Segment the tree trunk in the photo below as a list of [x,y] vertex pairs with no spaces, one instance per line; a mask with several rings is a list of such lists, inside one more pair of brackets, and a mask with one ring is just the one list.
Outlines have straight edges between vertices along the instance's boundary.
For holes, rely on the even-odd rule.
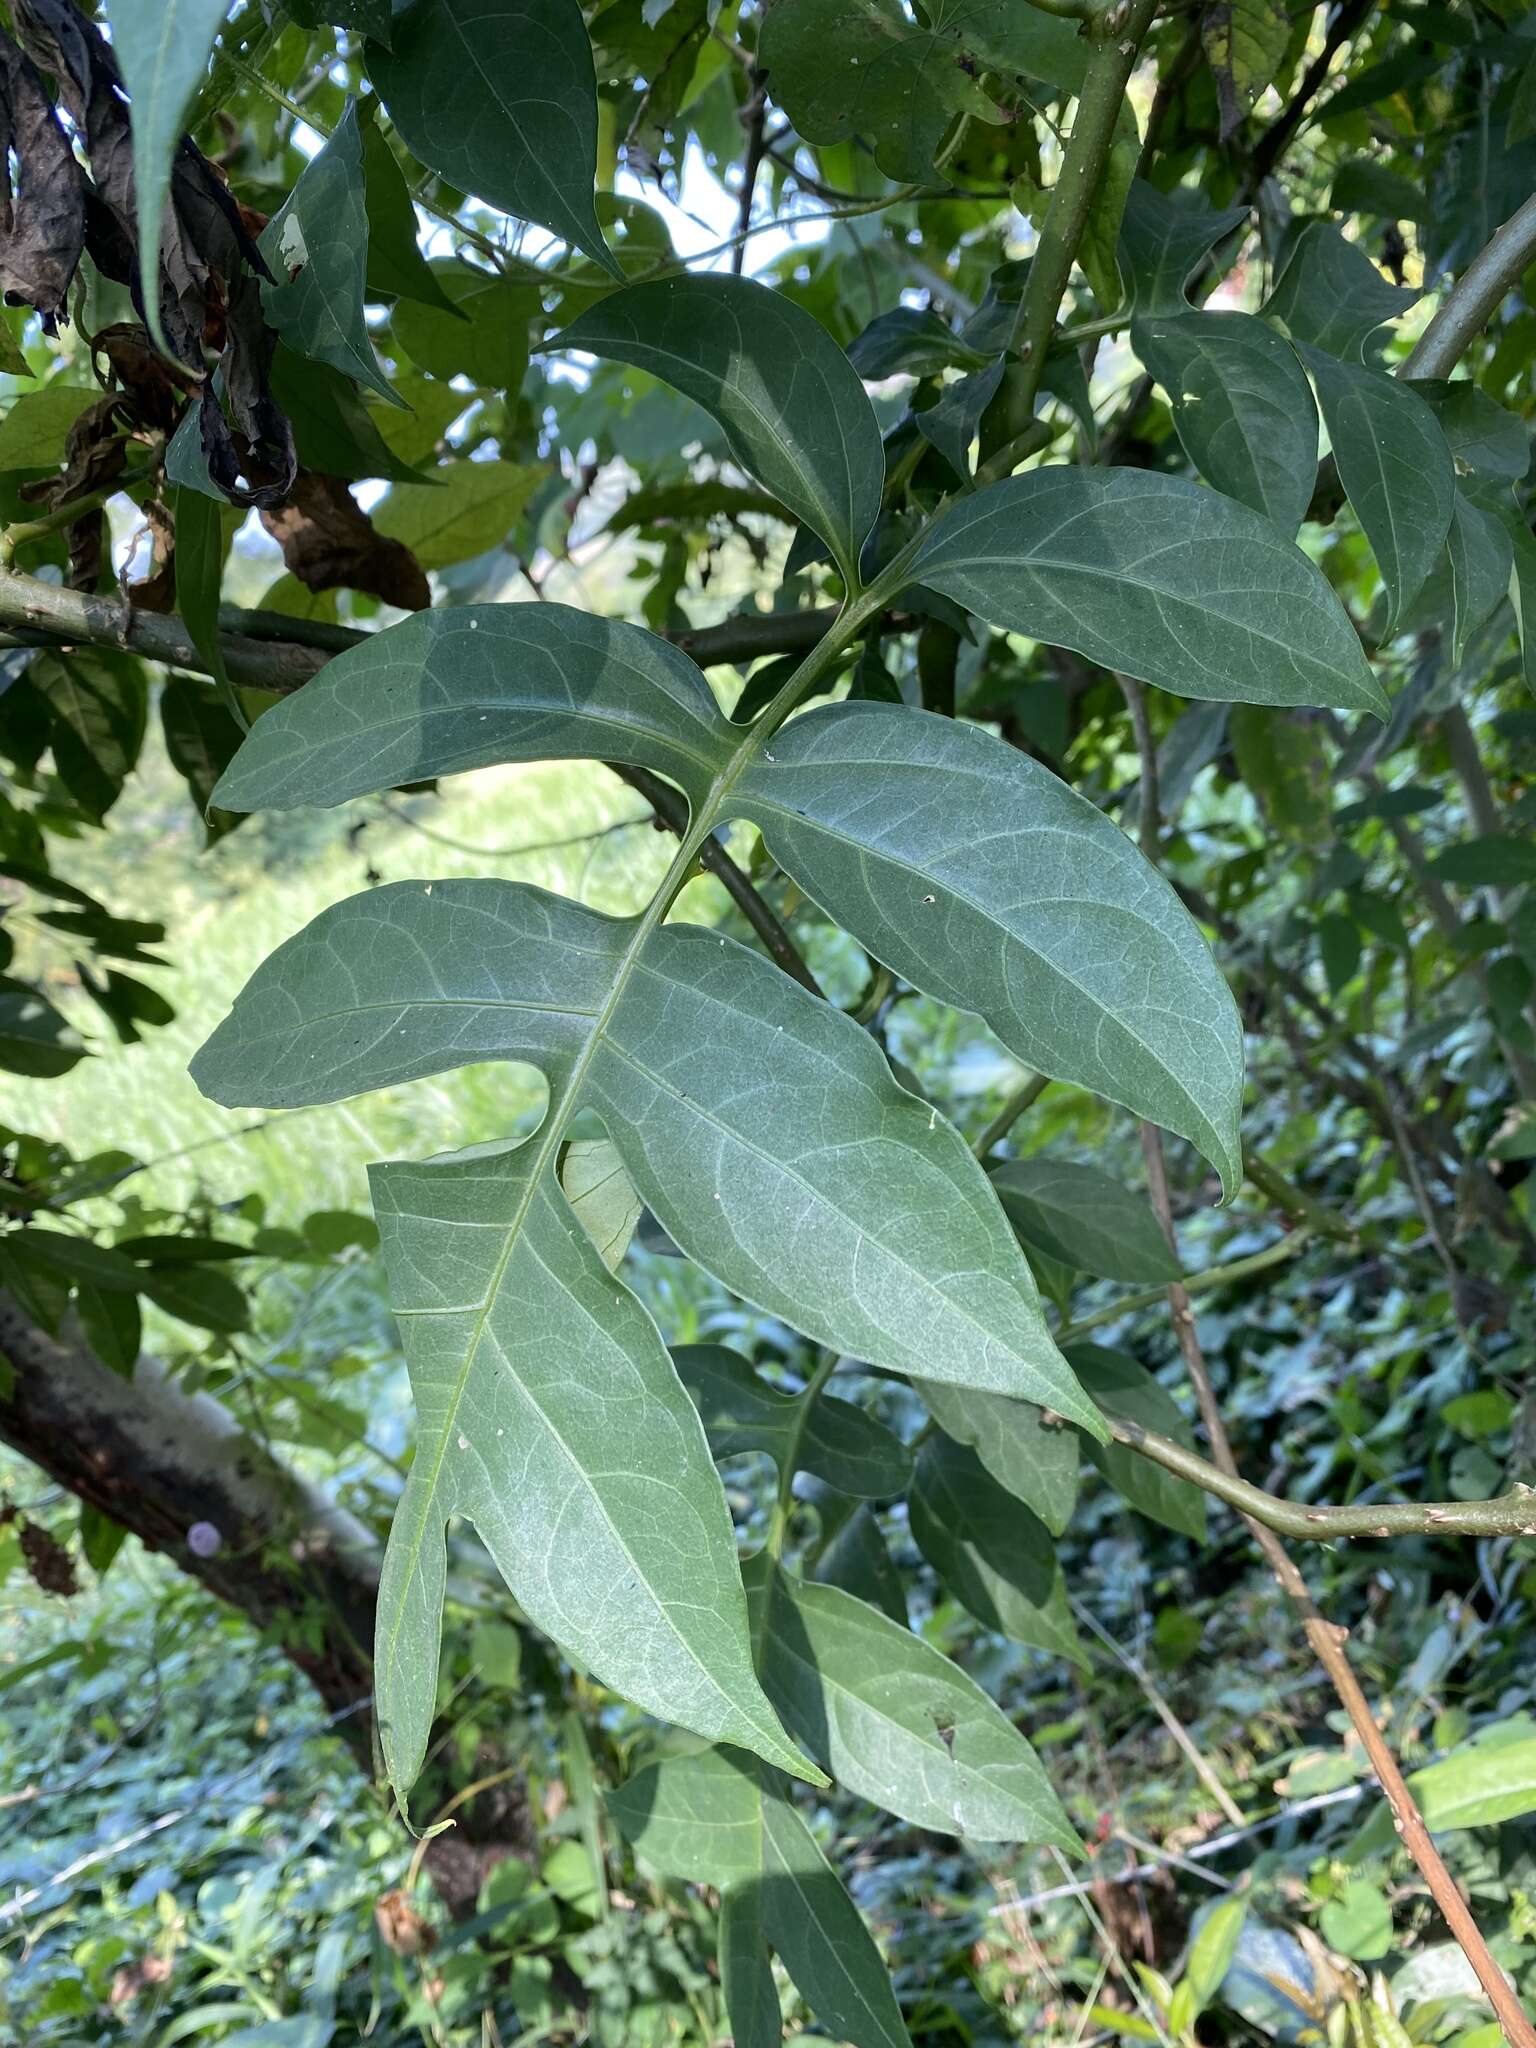
[[[70,1491],[182,1568],[272,1636],[333,1712],[367,1699],[372,1692],[371,1647],[378,1574],[378,1546],[362,1524],[329,1501],[247,1433],[216,1398],[182,1393],[154,1360],[142,1359],[131,1381],[109,1370],[71,1333],[54,1338],[34,1324],[7,1294],[0,1294],[0,1378],[0,1437]],[[365,1769],[372,1773],[372,1715],[359,1711],[338,1725]]]

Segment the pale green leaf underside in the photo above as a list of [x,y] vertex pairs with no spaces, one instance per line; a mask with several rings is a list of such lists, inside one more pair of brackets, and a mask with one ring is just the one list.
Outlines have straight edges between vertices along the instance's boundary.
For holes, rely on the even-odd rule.
[[1090,471],[1054,465],[1003,481],[964,500],[934,523],[913,561],[913,580],[956,600],[992,623],[1078,652],[1107,667],[1187,697],[1275,704],[1313,704],[1386,713],[1387,704],[1342,605],[1317,568],[1263,517],[1221,494],[1177,478],[1127,470]]
[[752,762],[741,786],[738,808],[760,825],[773,854],[811,896],[884,962],[932,996],[981,1014],[1014,1053],[1032,1067],[1091,1090],[1189,1138],[1217,1167],[1229,1192],[1241,1177],[1239,1122],[1243,1077],[1242,1032],[1234,1001],[1202,936],[1170,887],[1112,821],[1036,762],[974,726],[898,706],[858,703],[820,708],[794,721]]
[[140,248],[140,272],[144,302],[156,324],[159,318],[158,268],[161,249],[163,212],[168,198],[172,165],[185,126],[188,107],[207,70],[209,57],[231,0],[110,0],[107,10],[114,50],[132,105],[133,165]]
[[909,2048],[909,2041],[884,1965],[864,1922],[773,1774],[743,1755],[712,1751],[665,1758],[608,1794],[607,1807],[639,1854],[662,1875],[750,1896],[759,1933],[779,1954],[792,1980],[819,2021],[838,2039],[860,2048]]
[[754,1680],[732,1525],[698,1420],[646,1311],[608,1272],[552,1178],[543,1149],[533,1142],[447,1162],[377,1166],[370,1175],[395,1314],[402,1330],[418,1418],[417,1452],[391,1530],[378,1601],[376,1692],[381,1739],[392,1782],[403,1792],[418,1774],[433,1720],[446,1565],[445,1523],[456,1515],[472,1523],[523,1610],[568,1656],[638,1704],[700,1734],[750,1747],[793,1770],[804,1770]]
[[845,1015],[809,996],[758,955],[696,926],[663,926],[634,954],[635,927],[519,884],[478,879],[385,886],[332,907],[264,962],[192,1067],[200,1086],[219,1101],[276,1107],[331,1100],[489,1059],[529,1059],[551,1075],[551,1128],[577,1105],[595,1108],[622,1154],[637,1191],[679,1245],[735,1292],[834,1348],[893,1370],[1001,1390],[1049,1403],[1097,1433],[1101,1426],[1054,1351],[1027,1266],[985,1179],[957,1132],[897,1085],[875,1043]]
[[[1034,1751],[985,1692],[937,1649],[878,1610],[838,1587],[802,1581],[776,1571],[767,1590],[760,1663],[765,1685],[784,1721],[841,1785],[913,1824],[975,1840],[1049,1844],[1076,1852],[1079,1841]],[[748,1566],[748,1582],[759,1584],[763,1559]]]
[[884,456],[878,425],[859,378],[845,354],[813,316],[750,279],[693,275],[636,285],[605,298],[556,337],[552,345],[615,359],[652,373],[701,405],[722,427],[732,454],[751,475],[820,537],[849,575],[879,512],[884,479]]
[[577,0],[419,0],[393,19],[392,49],[369,45],[369,74],[401,136],[420,160],[462,190],[515,217],[537,223],[579,248],[616,277],[623,275],[601,232],[594,205],[599,114],[590,43]]
[[[892,705],[818,708],[770,740],[725,800],[726,810],[753,818],[797,882],[880,959],[932,995],[980,1013],[1020,1058],[1054,1077],[1095,1091],[1192,1140],[1235,1186],[1243,1057],[1237,1012],[1205,941],[1171,889],[1110,820],[1038,764],[980,729]],[[703,677],[685,655],[641,630],[552,604],[458,608],[405,621],[334,660],[312,685],[264,715],[219,784],[214,801],[231,811],[335,803],[385,787],[507,760],[579,757],[623,760],[669,775],[699,803],[741,739],[720,717]]]
[[363,140],[356,99],[348,99],[341,121],[323,148],[306,167],[285,204],[264,230],[259,247],[278,283],[263,288],[263,303],[273,326],[304,356],[324,362],[400,407],[407,405],[380,365],[366,325],[368,226],[365,198]]

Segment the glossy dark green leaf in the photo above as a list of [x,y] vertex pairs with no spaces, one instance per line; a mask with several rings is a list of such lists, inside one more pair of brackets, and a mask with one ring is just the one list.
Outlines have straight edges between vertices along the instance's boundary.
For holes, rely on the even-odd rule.
[[1410,388],[1431,406],[1455,461],[1490,482],[1518,483],[1528,474],[1531,458],[1531,436],[1523,420],[1493,400],[1471,379],[1413,379]]
[[918,377],[935,376],[950,368],[979,369],[988,358],[955,333],[936,311],[902,305],[877,316],[848,344],[848,358],[863,379],[874,382],[902,373]]
[[1246,313],[1184,313],[1173,317],[1137,319],[1131,329],[1132,348],[1168,396],[1178,436],[1190,460],[1209,483],[1270,519],[1284,534],[1294,535],[1306,513],[1316,483],[1318,420],[1310,386],[1291,345],[1265,323]]
[[553,345],[622,361],[652,373],[694,400],[720,424],[734,458],[831,548],[840,567],[852,582],[860,548],[879,513],[885,461],[877,422],[854,367],[816,319],[788,300],[747,279],[697,274],[633,286],[604,299],[556,337]]
[[949,0],[921,26],[894,0],[780,0],[764,21],[760,53],[775,99],[807,140],[827,145],[858,136],[869,142],[878,165],[888,176],[907,182],[933,183],[935,154],[957,115],[995,122],[1004,117],[976,81],[988,72],[1029,76],[1074,92],[1082,82],[1085,52],[1072,24],[1008,0]]
[[1502,518],[1480,494],[1458,483],[1447,542],[1451,570],[1454,610],[1452,645],[1453,660],[1462,661],[1475,631],[1487,621],[1508,593],[1514,562],[1514,545]]
[[142,668],[132,657],[107,650],[83,647],[64,653],[47,653],[35,658],[28,671],[29,680],[45,702],[50,717],[53,754],[58,773],[73,798],[94,821],[102,821],[120,796],[125,778],[137,762],[144,735],[148,689]]
[[500,546],[513,533],[531,497],[550,474],[542,465],[492,461],[453,461],[433,471],[430,482],[396,485],[372,515],[376,531],[407,546],[423,568],[447,568]]
[[0,977],[0,1069],[32,1079],[53,1079],[69,1071],[85,1054],[85,1046],[72,1026],[39,991],[5,977]]
[[721,1985],[734,2048],[780,2048],[783,2038],[782,2012],[772,1969],[764,1915],[762,1886],[748,1883],[727,1889],[722,1895],[719,1919],[718,1951]]
[[1145,1198],[1130,1192],[1101,1169],[1085,1164],[1036,1157],[1007,1161],[990,1175],[1009,1216],[1025,1242],[1078,1271],[1106,1279],[1153,1284],[1180,1278],[1180,1269]]
[[458,188],[515,217],[537,223],[587,254],[613,275],[622,276],[598,224],[593,195],[597,158],[598,114],[591,48],[578,0],[414,0],[394,14],[391,48],[370,47],[368,71],[398,131],[416,157]]
[[1028,1066],[1099,1093],[1189,1138],[1215,1163],[1230,1188],[1240,1172],[1237,1127],[1242,1085],[1241,1031],[1233,1001],[1200,933],[1169,887],[1106,816],[1027,756],[974,726],[896,706],[863,703],[816,709],[783,729],[748,767],[736,804],[760,825],[773,856],[815,900],[887,965],[931,995],[979,1013]]
[[1419,290],[1390,285],[1363,249],[1326,221],[1311,221],[1301,230],[1284,269],[1263,309],[1266,317],[1280,320],[1294,340],[1353,364],[1360,364],[1367,342],[1385,322],[1397,318],[1422,295]]
[[159,318],[159,265],[163,214],[167,199],[173,158],[188,120],[190,105],[204,78],[218,32],[229,9],[229,0],[109,0],[107,11],[113,50],[132,104],[133,180],[139,239],[139,275],[143,301],[157,330]]
[[436,307],[452,316],[454,303],[444,292],[434,268],[420,250],[416,210],[402,166],[380,128],[375,115],[376,101],[363,101],[360,111],[367,220],[367,294],[370,299],[405,299]]
[[[905,1589],[877,1516],[867,1504],[860,1504],[834,1531],[817,1556],[810,1576],[819,1583],[838,1587],[879,1610],[904,1629],[909,1623]],[[825,1514],[825,1496],[817,1507]]]
[[983,1466],[1000,1485],[1029,1508],[1054,1536],[1067,1528],[1077,1496],[1080,1457],[1078,1435],[1055,1418],[1048,1421],[1040,1408],[1033,1403],[969,1389],[941,1386],[930,1382],[919,1385],[926,1405],[947,1436],[975,1450]]
[[370,1174],[395,1313],[401,1325],[418,1413],[418,1447],[392,1528],[380,1587],[376,1667],[377,1711],[389,1776],[402,1796],[420,1769],[434,1713],[446,1565],[445,1524],[455,1514],[471,1521],[526,1615],[579,1664],[647,1709],[702,1734],[755,1748],[792,1769],[802,1767],[754,1681],[729,1515],[701,1428],[649,1317],[605,1268],[557,1189],[547,1145],[534,1141],[436,1163],[379,1166]]
[[1313,564],[1263,517],[1217,492],[1163,474],[1050,466],[1000,482],[963,500],[934,522],[913,561],[913,580],[950,597],[996,625],[1078,651],[1093,660],[1184,696],[1215,700],[1324,705],[1384,713],[1387,705],[1341,603]]
[[[398,454],[381,429],[415,425],[408,415],[397,409],[376,417],[350,378],[326,363],[308,358],[280,343],[272,364],[272,393],[291,421],[300,465],[350,482],[372,478],[418,484],[424,475]],[[227,502],[211,483],[204,464],[201,477],[189,487],[227,508]]]
[[1179,315],[1190,309],[1186,289],[1204,257],[1249,217],[1246,206],[1213,212],[1198,195],[1183,191],[1166,195],[1145,180],[1137,179],[1128,190],[1119,236],[1119,260],[1137,317]]
[[669,644],[639,629],[551,603],[458,607],[419,614],[361,643],[329,663],[314,682],[264,715],[216,793],[219,804],[240,811],[333,805],[358,795],[495,763],[563,758],[616,758],[666,775],[699,801],[728,754],[732,738],[696,665]]
[[1049,1532],[1033,1514],[991,1477],[975,1453],[938,1432],[927,1439],[919,1455],[909,1509],[912,1534],[925,1558],[956,1598],[984,1625],[1024,1644],[1087,1667],[1068,1602],[1066,1586]]
[[840,1785],[916,1826],[980,1841],[1030,1842],[1076,1851],[1078,1840],[1032,1748],[976,1683],[932,1646],[876,1609],[836,1587],[799,1580],[773,1569],[769,1577],[759,1658],[764,1684],[785,1722]]
[[1433,867],[1442,880],[1463,886],[1514,887],[1536,879],[1536,844],[1527,838],[1510,835],[1486,835],[1446,848],[1434,857]]
[[161,690],[159,709],[167,753],[173,767],[186,783],[198,818],[204,822],[210,845],[239,821],[229,813],[210,810],[215,785],[241,744],[243,734],[227,707],[208,686],[188,677],[171,675]]
[[638,928],[517,884],[478,879],[389,885],[334,906],[268,958],[192,1066],[200,1087],[231,1106],[325,1101],[492,1058],[531,1059],[552,1075],[551,1133],[561,1122],[571,1076],[619,1146],[638,1192],[675,1241],[733,1290],[841,1352],[896,1370],[1035,1397],[1097,1428],[1049,1340],[1024,1260],[981,1171],[954,1129],[898,1086],[870,1036],[741,946],[695,926],[668,925],[639,943]]
[[1449,532],[1456,501],[1455,471],[1450,452],[1433,411],[1410,386],[1377,370],[1341,361],[1319,349],[1307,348],[1302,353],[1316,385],[1320,407],[1342,483],[1374,553],[1388,597],[1391,623],[1400,621],[1437,562]]
[[249,1326],[249,1306],[239,1285],[226,1273],[207,1265],[151,1267],[143,1271],[139,1285],[141,1293],[163,1310],[195,1328],[221,1335],[235,1334]]
[[[713,1455],[718,1459],[750,1453],[764,1453],[782,1463],[802,1407],[798,1397],[773,1387],[738,1353],[717,1345],[694,1345],[677,1348],[672,1355],[679,1377],[699,1410]],[[815,1403],[796,1446],[798,1467],[839,1491],[861,1499],[890,1499],[904,1492],[912,1476],[912,1460],[904,1445],[883,1425],[851,1403],[823,1394]]]
[[911,2048],[880,1954],[857,1911],[772,1772],[734,1752],[709,1751],[701,1754],[667,1757],[608,1794],[608,1809],[641,1858],[662,1875],[711,1886],[723,1893],[746,1891],[754,1902],[745,1918],[777,1952],[797,1989],[819,2021],[838,2039],[859,2048]]
[[260,247],[278,283],[262,288],[268,320],[298,353],[327,364],[398,405],[404,405],[376,356],[365,318],[368,233],[363,164],[363,138],[355,99],[349,99],[335,132],[305,168],[287,201],[262,233]]
[[958,478],[968,480],[971,474],[970,452],[983,415],[1000,385],[1007,364],[1001,357],[990,366],[946,385],[935,403],[914,416],[919,431],[944,458]]
[[[1089,1344],[1072,1344],[1066,1353],[1106,1414],[1140,1424],[1191,1449],[1195,1448],[1194,1433],[1177,1403],[1151,1374],[1124,1353]],[[1202,1491],[1120,1443],[1088,1443],[1087,1452],[1107,1480],[1128,1503],[1150,1519],[1200,1542],[1206,1535],[1206,1496]]]
[[538,292],[457,260],[437,259],[429,268],[442,304],[400,303],[394,310],[391,327],[400,346],[420,369],[441,380],[463,375],[479,386],[516,395],[529,365],[530,322],[541,310]]

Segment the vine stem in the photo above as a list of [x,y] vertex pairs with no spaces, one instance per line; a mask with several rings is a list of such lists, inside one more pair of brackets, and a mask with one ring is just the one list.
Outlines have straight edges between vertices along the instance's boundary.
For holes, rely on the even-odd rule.
[[1479,334],[1510,288],[1536,259],[1536,198],[1534,194],[1498,229],[1460,277],[1403,364],[1400,374],[1409,378],[1445,377]]
[[1087,66],[1073,126],[1031,261],[1009,349],[1017,357],[982,420],[983,467],[977,482],[993,479],[987,464],[1006,445],[1027,431],[1030,424],[1057,317],[1108,161],[1129,78],[1154,15],[1157,0],[1118,0],[1093,21]]
[[[1182,1284],[1186,1300],[1195,1293],[1207,1292],[1266,1270],[1296,1255],[1314,1235],[1310,1229],[1302,1226],[1264,1249],[1185,1277]],[[1083,1334],[1164,1299],[1167,1291],[1164,1283],[1140,1289],[1065,1325],[1056,1334],[1057,1344],[1077,1339]]]
[[[1512,2048],[1536,2048],[1536,2030],[1522,2012],[1512,1987],[1495,1960],[1436,1846],[1349,1661],[1345,1648],[1349,1631],[1328,1621],[1317,1607],[1301,1573],[1271,1522],[1252,1510],[1270,1501],[1242,1481],[1208,1371],[1186,1288],[1177,1281],[1166,1290],[1175,1332],[1215,1463],[1196,1481],[1211,1490],[1218,1474],[1240,1508],[1257,1545],[1302,1622],[1305,1635],[1357,1733],[1392,1812],[1394,1827],[1486,1994]],[[1120,677],[1136,736],[1143,775],[1139,828],[1143,851],[1155,862],[1159,836],[1155,751],[1141,685]],[[1161,1131],[1145,1121],[1140,1128],[1151,1202],[1169,1249],[1179,1258]],[[1354,1509],[1301,1510],[1311,1526],[1300,1533],[1329,1534],[1313,1517],[1352,1517]],[[1522,1495],[1523,1531],[1536,1528],[1536,1495]],[[1366,1509],[1370,1527],[1392,1529],[1389,1508]],[[1446,1525],[1427,1507],[1415,1510],[1425,1527],[1442,1531]],[[1352,1533],[1333,1520],[1331,1534]],[[1149,1443],[1134,1446],[1152,1454]]]

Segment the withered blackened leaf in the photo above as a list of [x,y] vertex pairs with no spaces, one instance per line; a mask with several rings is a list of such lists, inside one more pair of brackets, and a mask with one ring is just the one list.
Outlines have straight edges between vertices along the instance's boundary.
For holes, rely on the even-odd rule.
[[199,418],[202,443],[212,480],[237,505],[272,505],[288,495],[298,471],[291,426],[271,394],[271,366],[279,337],[264,321],[259,285],[249,272],[241,272],[232,283],[226,317],[226,344],[221,366],[229,413],[227,420],[211,378],[204,386]]
[[46,332],[54,333],[85,242],[85,180],[35,66],[5,31],[0,28],[0,287],[8,304],[27,304],[40,312]]
[[262,524],[282,547],[287,569],[312,591],[345,588],[366,592],[405,610],[425,610],[431,605],[431,593],[427,578],[413,554],[402,542],[380,535],[339,478],[301,471],[287,501],[262,511]]

